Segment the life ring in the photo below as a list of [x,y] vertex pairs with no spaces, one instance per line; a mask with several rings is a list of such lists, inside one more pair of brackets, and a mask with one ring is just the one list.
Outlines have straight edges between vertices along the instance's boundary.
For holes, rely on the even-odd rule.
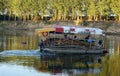
[[44,32],[41,34],[45,37],[48,36],[48,32]]

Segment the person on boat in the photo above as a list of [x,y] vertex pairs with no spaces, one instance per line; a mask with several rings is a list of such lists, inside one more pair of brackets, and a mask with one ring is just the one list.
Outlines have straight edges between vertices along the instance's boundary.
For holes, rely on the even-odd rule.
[[42,52],[45,45],[45,43],[42,39],[40,45],[40,51]]
[[69,37],[65,34],[64,37],[66,39]]
[[90,35],[89,35],[85,37],[85,40],[88,40],[90,37]]
[[95,41],[90,37],[92,36],[88,35],[89,36],[85,37],[85,40],[90,43]]
[[76,34],[74,37],[75,41],[77,38]]
[[98,42],[98,46],[99,48],[103,47],[104,40],[103,42],[104,38],[104,35],[100,35],[100,38]]
[[67,44],[70,43],[70,39],[71,41],[70,36],[69,38],[67,34],[65,34],[62,42],[63,44]]
[[45,44],[45,45],[49,45],[50,44],[50,40],[47,38],[46,37]]
[[75,35],[72,40],[77,40],[77,36]]
[[90,38],[86,41],[90,43],[94,42],[94,40]]
[[64,36],[64,40],[70,40],[70,36],[69,38],[68,35],[65,34]]

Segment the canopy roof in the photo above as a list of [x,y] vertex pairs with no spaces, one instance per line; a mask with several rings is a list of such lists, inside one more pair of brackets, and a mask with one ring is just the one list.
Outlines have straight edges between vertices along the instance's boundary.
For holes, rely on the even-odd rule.
[[103,34],[103,30],[99,28],[86,27],[82,27],[68,26],[55,26],[48,28],[44,28],[37,30],[39,32],[37,33],[42,32],[53,32],[53,31],[57,33],[67,33],[80,34],[87,34],[85,33],[92,34]]
[[44,32],[48,32],[55,31],[55,28],[40,28],[42,29],[36,29],[36,31],[35,29],[36,33]]

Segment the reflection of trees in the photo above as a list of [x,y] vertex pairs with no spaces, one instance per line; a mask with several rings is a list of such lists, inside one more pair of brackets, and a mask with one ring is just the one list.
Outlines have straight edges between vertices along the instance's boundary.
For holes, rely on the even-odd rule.
[[[7,36],[6,43],[6,49],[10,50],[19,49],[24,50],[27,49],[25,50],[30,49],[36,49],[37,47],[37,41],[36,36]],[[23,42],[24,42],[24,43],[23,44]]]
[[111,53],[119,54],[120,50],[120,37],[118,36],[114,36],[110,35],[109,37],[108,35],[105,42],[107,43],[105,45],[106,47],[109,51]]
[[117,53],[119,56],[120,52],[120,41],[118,41],[117,44]]
[[21,65],[26,66],[30,66],[30,67],[34,65],[34,61],[35,57],[29,56],[30,57],[24,56],[8,56],[6,57],[0,57],[0,62],[4,62],[8,63]]
[[[14,50],[19,49],[23,50],[27,49],[25,50],[32,49],[37,49],[37,47],[38,41],[37,36],[33,35],[35,34],[29,35],[28,34],[30,34],[28,30],[27,32],[28,32],[26,35],[26,32],[20,31],[14,31],[15,32],[11,34],[8,32],[12,32],[10,31],[14,32],[12,31],[14,30],[9,30],[9,31],[8,30],[6,34],[6,31],[1,31],[0,34],[0,50]],[[19,32],[21,34],[18,34],[16,32]],[[16,33],[17,34],[13,34],[15,33]]]
[[35,62],[35,67],[38,71],[47,72],[56,73],[60,73],[64,70],[65,70],[69,73],[72,69],[75,69],[79,71],[81,70],[88,71],[89,68],[93,68],[92,69],[96,68],[100,68],[101,66],[100,62],[102,61],[98,60],[99,59],[102,57],[98,56],[91,56],[85,55],[87,56],[83,55],[84,56],[77,55],[71,56],[73,55],[68,56],[64,55],[66,56],[43,56],[40,58],[40,62],[38,64],[38,60],[36,64]]
[[108,57],[106,57],[104,58],[103,69],[100,74],[100,76],[119,76],[120,74],[119,70],[120,68],[120,64],[119,66],[120,61],[119,57],[120,59],[120,56],[116,55],[117,56],[111,56],[108,60]]
[[5,39],[3,35],[5,34],[2,32],[0,32],[0,51],[3,51],[5,46],[5,42],[4,41]]
[[[108,56],[103,57],[102,64],[99,64],[97,60],[96,62],[96,58],[98,57],[94,56],[96,57],[92,57],[94,59],[91,59],[91,57],[86,57],[81,58],[77,57],[79,58],[75,57],[71,57],[69,56],[64,59],[64,57],[59,58],[59,57],[52,59],[50,57],[48,58],[44,58],[43,60],[41,59],[39,64],[36,66],[34,67],[38,70],[41,71],[54,73],[58,72],[59,72],[59,73],[64,71],[62,70],[66,70],[68,72],[66,73],[71,73],[71,69],[77,69],[78,71],[82,69],[83,70],[91,68],[98,68],[102,66],[102,71],[97,74],[95,74],[95,75],[102,76],[119,76],[120,74],[119,70],[120,66],[120,64],[119,66],[120,61],[118,54],[117,56],[108,57]],[[87,65],[89,66],[87,67],[85,63],[86,61],[90,62],[92,60],[92,63]],[[87,73],[84,75],[88,76],[91,74],[89,73],[85,72]],[[91,76],[94,76],[94,73],[93,75]]]
[[0,51],[3,51],[4,50],[3,46],[4,48],[4,44],[3,41],[0,41]]
[[[80,56],[61,56],[63,57],[56,56],[58,57],[54,56],[44,56],[43,58],[39,57],[35,57],[29,56],[30,57],[25,56],[21,56],[5,57],[0,57],[0,62],[4,62],[9,63],[20,65],[26,66],[33,67],[38,71],[46,73],[47,72],[53,74],[65,72],[69,74],[70,75],[74,76],[73,71],[74,70],[79,71],[77,72],[81,71],[85,71],[85,73],[79,75],[79,72],[78,75],[79,76],[119,76],[120,74],[119,70],[120,66],[119,64],[120,62],[120,58],[119,60],[120,56],[119,55],[108,57],[110,56],[103,56],[105,57],[97,56],[84,56],[78,55]],[[102,67],[102,71],[101,69],[100,72],[96,74],[93,74],[96,68],[100,69],[98,68],[101,67]],[[92,71],[92,74],[88,72],[90,68],[94,69],[90,71]],[[100,58],[102,59],[102,63],[100,65],[100,61],[97,60]],[[88,67],[86,66],[86,62],[88,63]]]

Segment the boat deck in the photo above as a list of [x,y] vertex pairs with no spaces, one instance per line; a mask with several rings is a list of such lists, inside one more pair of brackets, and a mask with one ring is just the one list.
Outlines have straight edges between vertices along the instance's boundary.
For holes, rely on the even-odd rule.
[[106,52],[107,54],[107,52],[104,48],[102,43],[102,45],[98,45],[98,42],[97,41],[89,42],[88,42],[84,40],[64,40],[60,39],[60,42],[58,38],[58,40],[56,39],[53,40],[50,40],[50,42],[48,41],[46,41],[46,43],[41,50],[45,52],[56,53],[65,53],[63,54],[67,53],[65,54],[70,53],[68,54],[72,53],[87,54],[87,53],[90,54],[98,54]]

